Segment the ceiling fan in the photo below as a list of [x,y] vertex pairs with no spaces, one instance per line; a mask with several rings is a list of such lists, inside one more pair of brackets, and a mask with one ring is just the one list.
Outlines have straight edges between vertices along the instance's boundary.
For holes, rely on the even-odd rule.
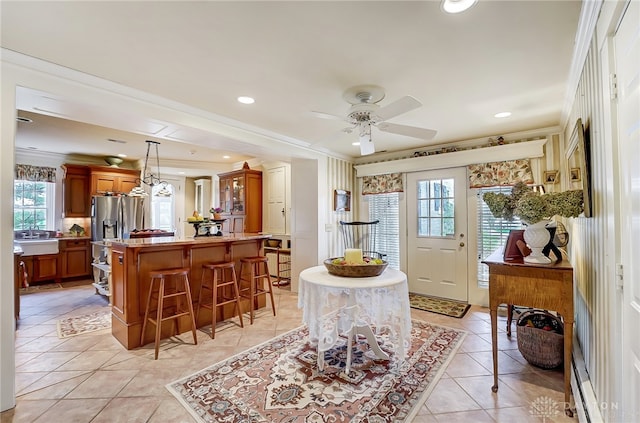
[[426,140],[432,139],[436,135],[437,131],[429,129],[391,123],[387,122],[387,120],[422,106],[421,102],[410,96],[405,96],[385,106],[377,105],[385,96],[384,88],[374,85],[359,85],[346,89],[341,97],[352,105],[346,117],[343,117],[321,112],[313,112],[317,117],[343,120],[353,125],[342,130],[343,132],[350,133],[357,129],[359,137],[361,155],[367,155],[376,152],[371,135],[372,126],[382,131],[406,136]]

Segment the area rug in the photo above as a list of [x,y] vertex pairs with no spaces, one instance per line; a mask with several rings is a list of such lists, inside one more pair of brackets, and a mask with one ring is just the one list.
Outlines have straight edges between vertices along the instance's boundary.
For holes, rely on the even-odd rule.
[[409,293],[410,304],[411,308],[422,310],[445,315],[458,318],[462,318],[471,306],[469,304],[457,301]]
[[307,342],[308,330],[306,326],[300,327],[166,386],[198,422],[285,422],[289,423],[354,422],[410,422],[423,404],[462,342],[467,332],[414,320],[412,324],[412,343],[406,361],[399,361],[394,355],[388,334],[383,331],[375,336],[383,350],[390,354],[391,360],[375,359],[365,339],[358,339],[353,345],[352,368],[347,376],[344,371],[346,354],[345,342],[325,353],[325,372],[318,371],[316,349]]
[[111,312],[110,308],[106,308],[103,310],[85,315],[75,316],[59,320],[57,323],[58,337],[61,338],[66,338],[105,329],[111,328]]

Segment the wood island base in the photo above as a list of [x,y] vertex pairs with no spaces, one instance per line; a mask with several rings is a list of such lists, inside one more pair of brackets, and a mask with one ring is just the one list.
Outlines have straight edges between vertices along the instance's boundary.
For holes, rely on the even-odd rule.
[[[149,273],[156,270],[183,267],[190,267],[189,281],[194,311],[198,309],[197,301],[200,291],[203,264],[207,263],[231,261],[235,262],[236,271],[240,270],[240,259],[263,254],[264,240],[272,235],[262,234],[236,233],[220,237],[192,238],[185,239],[170,237],[134,239],[111,241],[112,313],[112,334],[126,349],[133,349],[141,346],[140,339],[150,281]],[[181,316],[176,325],[170,324],[163,325],[161,335],[162,339],[191,330],[188,316]],[[217,322],[231,318],[235,315],[233,304],[228,304],[217,309]],[[196,326],[200,328],[211,324],[211,310],[203,309],[199,314]],[[149,325],[145,334],[145,344],[153,342],[155,338],[153,325]],[[266,300],[263,296],[256,300],[256,308],[266,307]],[[244,300],[241,304],[243,312],[250,310],[248,300]],[[164,308],[170,312],[171,304],[167,304]]]

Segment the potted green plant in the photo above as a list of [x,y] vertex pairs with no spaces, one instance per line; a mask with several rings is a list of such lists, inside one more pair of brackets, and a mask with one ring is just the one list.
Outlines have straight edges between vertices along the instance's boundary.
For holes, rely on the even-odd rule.
[[488,192],[483,195],[483,199],[494,217],[510,220],[517,216],[527,227],[524,234],[526,243],[533,252],[525,258],[525,262],[536,263],[551,263],[550,259],[542,254],[542,249],[549,243],[550,235],[546,228],[552,216],[557,215],[565,217],[576,217],[584,211],[583,196],[583,190],[573,190],[555,193],[540,194],[522,182],[518,182],[514,185],[510,194]]

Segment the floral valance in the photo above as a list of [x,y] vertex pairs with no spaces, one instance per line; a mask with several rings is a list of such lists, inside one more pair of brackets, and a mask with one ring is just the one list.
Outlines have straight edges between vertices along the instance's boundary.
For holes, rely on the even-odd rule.
[[25,180],[39,182],[49,182],[56,183],[56,168],[48,167],[27,165],[21,164],[16,164],[15,169],[15,178],[19,180]]
[[391,174],[387,174],[368,176],[363,177],[362,188],[362,195],[382,194],[396,192],[403,192],[403,186],[402,173],[393,173]]
[[520,180],[526,184],[532,184],[534,182],[529,159],[516,160],[497,162],[468,165],[469,175],[469,184],[470,188],[476,188],[505,185],[513,185]]

